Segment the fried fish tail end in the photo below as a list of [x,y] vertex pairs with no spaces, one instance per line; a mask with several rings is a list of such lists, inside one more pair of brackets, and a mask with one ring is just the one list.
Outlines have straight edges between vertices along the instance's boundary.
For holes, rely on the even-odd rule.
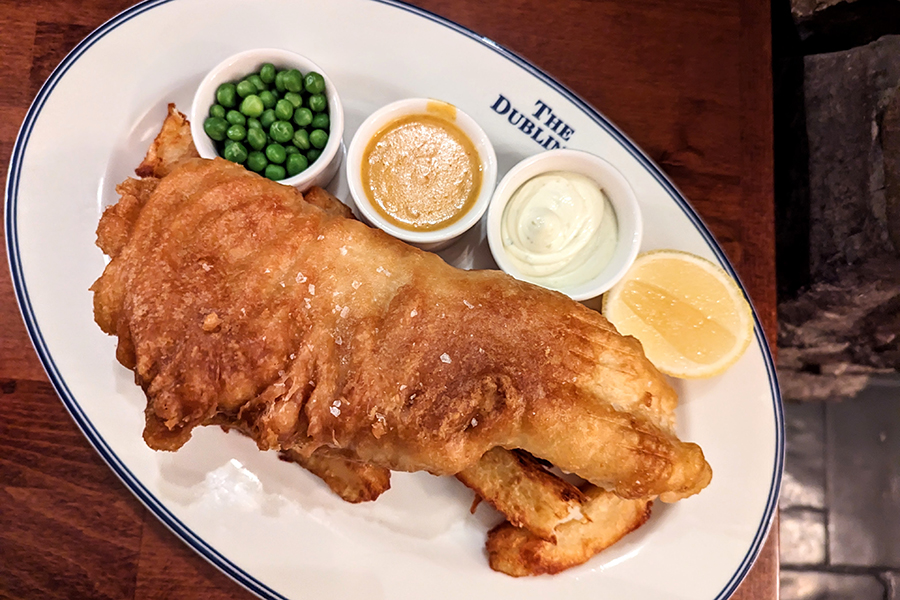
[[167,116],[159,133],[151,144],[144,159],[135,171],[138,176],[161,178],[168,174],[184,160],[200,157],[192,139],[190,124],[185,115],[177,110],[174,104],[170,103],[167,108]]

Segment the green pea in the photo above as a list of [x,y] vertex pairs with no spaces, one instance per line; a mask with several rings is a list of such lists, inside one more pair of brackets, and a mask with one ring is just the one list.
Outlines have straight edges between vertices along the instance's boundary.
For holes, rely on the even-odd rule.
[[218,117],[208,117],[204,122],[204,130],[209,137],[215,141],[223,141],[226,137],[226,133],[229,126],[228,122],[224,118]]
[[292,139],[294,133],[294,129],[290,122],[278,120],[270,126],[269,133],[274,141],[281,143],[285,143]]
[[292,145],[288,145],[284,147],[285,149],[286,154],[289,158],[289,156],[294,154],[298,154],[300,151],[296,146]]
[[263,103],[263,104],[266,109],[273,108],[276,104],[277,100],[272,92],[265,90],[258,94]]
[[241,113],[248,117],[260,117],[263,113],[265,109],[263,102],[257,95],[251,94],[243,99],[241,103],[240,110]]
[[286,160],[285,168],[288,176],[294,176],[305,170],[309,164],[307,157],[299,153],[289,154]]
[[291,102],[287,99],[283,99],[278,101],[275,107],[275,115],[277,119],[286,121],[290,120],[293,114],[294,108]]
[[265,130],[269,130],[270,126],[277,120],[274,109],[267,109],[260,118],[261,127]]
[[304,84],[305,90],[311,94],[320,94],[324,92],[325,88],[325,83],[324,78],[321,74],[314,72],[309,72],[304,79]]
[[249,153],[246,162],[246,167],[255,172],[261,172],[268,166],[268,161],[263,153],[259,151],[254,151]]
[[267,141],[267,137],[264,131],[260,128],[250,128],[247,132],[247,143],[255,150],[261,150],[266,147]]
[[309,133],[304,129],[298,129],[295,133],[292,139],[293,145],[302,150],[307,150],[310,148]]
[[320,150],[324,148],[327,143],[329,138],[328,133],[320,129],[316,129],[309,133],[309,140],[311,145],[315,148]]
[[291,103],[293,109],[299,109],[302,105],[302,97],[299,93],[291,92],[286,92],[283,98]]
[[261,124],[259,120],[255,118],[248,118],[246,124],[248,128],[248,130],[251,129],[259,129],[261,128]]
[[284,162],[286,158],[286,152],[283,145],[276,143],[266,146],[265,152],[267,159],[272,163],[277,163],[279,164]]
[[276,90],[280,92],[284,92],[286,88],[285,89],[284,82],[284,77],[285,71],[277,71],[275,78],[275,82]]
[[330,121],[327,113],[317,113],[314,117],[311,123],[311,128],[317,129],[328,130]]
[[209,116],[211,117],[226,118],[226,109],[222,105],[218,104],[213,104],[209,110]]
[[286,174],[284,167],[277,165],[273,164],[269,164],[265,169],[265,177],[275,181],[278,181],[285,178]]
[[[234,142],[226,146],[222,156],[227,160],[240,164],[244,163],[248,157],[248,152],[244,145],[238,141],[234,141]],[[234,127],[240,127],[239,125]]]
[[236,94],[242,98],[245,98],[253,94],[256,94],[257,90],[255,86],[248,79],[244,79],[236,85]]
[[231,108],[235,106],[237,102],[236,95],[236,86],[231,83],[221,84],[217,89],[216,96],[217,102],[225,108]]
[[311,110],[315,112],[322,112],[326,110],[327,106],[327,101],[326,97],[322,94],[314,94],[309,97],[308,101],[308,105]]
[[308,150],[306,155],[311,165],[321,154],[321,150],[313,148]]
[[268,86],[262,81],[261,77],[257,74],[252,74],[246,78],[255,86],[257,93],[267,90]]
[[233,125],[227,129],[226,135],[230,140],[239,141],[245,139],[247,131],[243,125]]
[[295,69],[292,69],[284,73],[283,81],[285,89],[292,92],[301,92],[303,89],[303,78],[301,72]]
[[225,116],[224,114],[226,120],[232,125],[246,125],[247,118],[237,110],[229,110]]
[[259,76],[262,81],[267,84],[270,84],[274,82],[276,75],[276,70],[273,64],[267,63],[262,65],[259,72]]
[[304,107],[296,109],[293,118],[294,123],[301,127],[305,127],[311,124],[313,119],[313,115],[311,109]]

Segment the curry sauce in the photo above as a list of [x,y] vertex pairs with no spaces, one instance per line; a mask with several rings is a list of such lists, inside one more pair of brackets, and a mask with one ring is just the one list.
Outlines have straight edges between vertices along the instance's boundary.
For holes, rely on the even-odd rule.
[[436,114],[419,114],[404,116],[388,124],[374,135],[365,149],[361,167],[361,176],[364,190],[376,211],[389,222],[398,227],[414,231],[432,231],[456,222],[472,208],[480,192],[482,181],[481,161],[473,142],[461,129],[440,111],[432,111]]

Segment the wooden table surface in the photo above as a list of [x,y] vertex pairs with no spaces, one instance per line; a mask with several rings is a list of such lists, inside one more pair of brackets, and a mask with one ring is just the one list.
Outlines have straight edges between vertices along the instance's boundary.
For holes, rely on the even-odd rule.
[[[748,289],[770,341],[775,339],[776,322],[769,3],[749,0],[417,0],[413,3],[457,22],[515,51],[558,79],[616,123],[663,168],[695,206],[724,247]],[[0,598],[247,598],[250,594],[196,555],[155,519],[113,475],[74,425],[44,373],[21,320],[7,268],[0,269]],[[132,3],[127,0],[48,0],[32,3],[0,0],[0,161],[5,175],[16,133],[40,85],[69,50],[96,27]],[[753,569],[733,598],[777,599],[778,563],[776,526]]]

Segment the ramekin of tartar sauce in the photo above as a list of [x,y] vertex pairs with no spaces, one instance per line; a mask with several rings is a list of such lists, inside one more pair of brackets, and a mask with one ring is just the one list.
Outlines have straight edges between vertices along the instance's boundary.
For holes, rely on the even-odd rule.
[[455,106],[442,101],[424,98],[411,98],[392,103],[371,114],[356,131],[349,146],[345,168],[352,198],[364,220],[393,236],[427,250],[437,250],[449,245],[480,220],[489,205],[496,180],[497,160],[490,140],[473,119]]
[[488,210],[487,235],[492,254],[499,267],[516,278],[562,292],[577,300],[585,300],[598,296],[613,286],[628,270],[638,253],[642,235],[642,217],[634,191],[623,175],[607,161],[584,151],[560,149],[533,156],[520,162],[507,173],[496,188]]

